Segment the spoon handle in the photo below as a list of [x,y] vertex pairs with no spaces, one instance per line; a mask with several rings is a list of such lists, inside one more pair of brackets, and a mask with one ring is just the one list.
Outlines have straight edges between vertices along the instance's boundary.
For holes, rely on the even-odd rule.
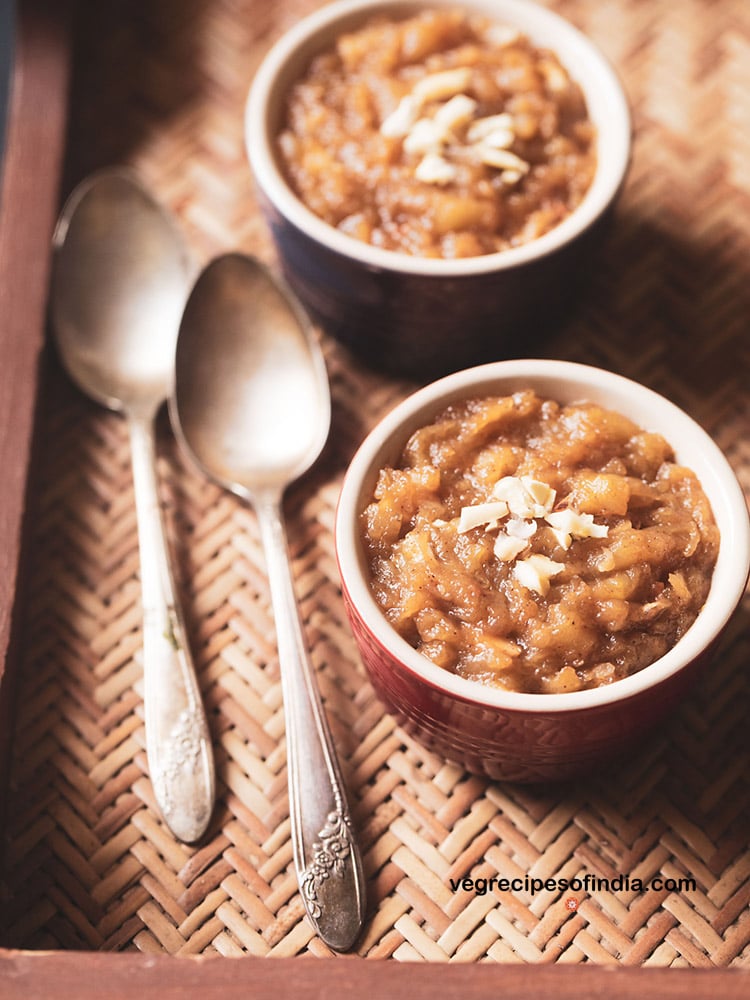
[[276,627],[285,715],[291,828],[295,861],[301,894],[307,913],[321,938],[334,950],[345,951],[351,948],[359,934],[364,920],[365,884],[359,848],[355,840],[340,769],[304,636],[296,601],[280,502],[277,498],[262,498],[255,504],[266,559]]
[[177,838],[186,842],[197,841],[206,830],[214,804],[214,762],[209,732],[172,575],[161,507],[158,499],[153,418],[129,420],[142,584],[144,696],[147,754],[154,794],[167,826]]

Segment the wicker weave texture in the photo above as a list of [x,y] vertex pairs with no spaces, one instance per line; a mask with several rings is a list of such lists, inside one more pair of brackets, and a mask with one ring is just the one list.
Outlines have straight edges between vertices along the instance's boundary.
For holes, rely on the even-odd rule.
[[[269,955],[328,954],[304,916],[291,864],[282,705],[268,589],[255,519],[247,508],[185,467],[164,420],[158,437],[163,496],[217,756],[219,799],[209,836],[195,849],[176,843],[159,820],[148,779],[142,717],[138,561],[128,440],[123,421],[79,397],[51,360],[42,405],[28,605],[7,837],[3,944],[34,948]],[[297,592],[334,735],[341,752],[365,853],[371,908],[359,954],[400,960],[599,963],[704,967],[750,964],[750,763],[747,742],[750,607],[736,616],[712,670],[669,722],[627,762],[574,786],[534,789],[489,783],[435,757],[407,739],[377,701],[363,673],[343,613],[332,543],[333,509],[346,463],[367,429],[412,387],[362,369],[335,344],[324,340],[335,406],[331,439],[319,464],[288,495],[287,510]],[[691,412],[720,443],[750,493],[750,362],[750,7],[742,0],[562,0],[553,6],[597,40],[622,75],[632,103],[636,135],[634,164],[614,228],[576,316],[541,347],[541,354],[600,364],[651,385]],[[132,163],[180,218],[198,260],[237,246],[272,260],[268,236],[255,203],[242,146],[242,104],[254,70],[271,41],[316,4],[306,0],[90,4],[82,19],[69,158],[69,184],[103,163]],[[695,890],[487,892],[451,888],[451,879],[498,877],[568,878],[585,875],[694,878]]]

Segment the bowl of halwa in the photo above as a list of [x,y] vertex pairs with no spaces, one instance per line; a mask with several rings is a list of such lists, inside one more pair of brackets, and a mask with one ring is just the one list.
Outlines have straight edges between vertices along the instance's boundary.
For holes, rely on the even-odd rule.
[[625,95],[615,73],[590,40],[556,14],[527,0],[347,0],[326,5],[290,29],[270,50],[255,74],[246,108],[246,145],[260,200],[271,229],[286,278],[314,318],[368,362],[421,380],[481,361],[527,354],[529,340],[569,310],[622,186],[631,154],[631,124]]
[[546,360],[499,361],[454,373],[412,394],[383,419],[362,444],[345,475],[336,517],[336,549],[345,606],[365,666],[379,696],[409,732],[447,758],[493,778],[527,781],[566,777],[606,763],[653,729],[691,685],[743,595],[750,566],[750,527],[744,496],[725,457],[709,436],[684,412],[654,391],[613,373],[585,365]]

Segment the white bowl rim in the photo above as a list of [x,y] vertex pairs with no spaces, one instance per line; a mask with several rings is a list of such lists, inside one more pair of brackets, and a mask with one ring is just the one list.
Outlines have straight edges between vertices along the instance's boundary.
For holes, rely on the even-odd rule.
[[[529,0],[334,0],[296,23],[271,47],[257,70],[248,95],[245,113],[245,148],[258,186],[283,217],[314,241],[373,270],[385,270],[443,278],[513,269],[557,251],[582,234],[606,212],[622,185],[630,162],[632,125],[627,99],[616,72],[592,41],[560,15]],[[385,9],[404,10],[422,7],[453,7],[458,6],[484,11],[497,18],[519,26],[535,41],[545,42],[557,52],[569,72],[580,83],[592,113],[592,100],[603,110],[596,123],[600,138],[606,131],[606,141],[597,142],[598,166],[590,189],[575,210],[548,233],[521,246],[494,253],[460,259],[424,258],[375,247],[344,234],[314,214],[289,187],[280,170],[269,139],[266,118],[277,78],[297,52],[318,37],[330,38],[341,18],[363,17]],[[592,74],[588,87],[581,72]]]
[[[654,687],[681,671],[706,649],[720,633],[742,599],[750,571],[750,520],[743,493],[726,457],[705,430],[675,404],[643,385],[607,370],[578,363],[544,359],[521,359],[495,362],[453,373],[416,391],[392,409],[366,437],[351,462],[342,485],[335,521],[335,548],[342,580],[356,611],[376,640],[421,680],[455,698],[487,708],[546,714],[571,712],[622,702]],[[606,686],[576,692],[552,694],[526,694],[488,687],[444,670],[420,654],[389,625],[365,578],[358,522],[360,496],[365,482],[372,474],[379,454],[389,442],[402,446],[410,432],[453,400],[485,392],[489,382],[495,384],[499,395],[527,385],[540,391],[542,385],[584,386],[602,399],[631,400],[633,410],[643,411],[650,418],[639,426],[663,433],[675,449],[678,462],[683,460],[686,441],[695,460],[691,464],[712,504],[721,535],[720,548],[708,598],[692,626],[666,654],[637,673]],[[587,398],[576,390],[575,397],[568,393],[565,401]],[[622,410],[622,404],[609,407]]]

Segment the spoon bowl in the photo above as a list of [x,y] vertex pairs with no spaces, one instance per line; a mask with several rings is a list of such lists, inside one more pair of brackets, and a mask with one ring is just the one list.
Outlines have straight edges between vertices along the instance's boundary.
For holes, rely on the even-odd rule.
[[66,201],[55,232],[50,310],[58,351],[64,366],[81,389],[98,402],[123,414],[129,422],[139,540],[143,613],[144,699],[148,761],[155,797],[167,825],[177,837],[190,843],[202,837],[210,819],[214,796],[214,764],[207,723],[190,654],[171,570],[157,488],[153,419],[172,388],[175,344],[192,271],[180,234],[171,219],[129,171],[107,169],[83,181]]
[[312,343],[299,307],[252,259],[239,254],[228,254],[212,262],[202,273],[191,294],[181,330],[176,360],[175,413],[177,430],[204,471],[222,485],[246,499],[258,492],[283,488],[299,476],[315,461],[327,438],[330,421],[330,400],[323,358]]
[[297,608],[281,508],[283,490],[315,461],[326,439],[330,421],[330,398],[325,363],[303,313],[257,260],[232,253],[212,261],[198,279],[185,308],[177,343],[175,388],[169,408],[178,438],[200,469],[254,506],[266,557],[277,635],[286,729],[291,832],[300,892],[309,917],[322,939],[335,951],[349,950],[360,933],[364,916],[364,878],[340,771]]
[[162,209],[128,171],[114,170],[97,173],[77,187],[66,203],[54,234],[56,252],[51,299],[52,317],[57,345],[66,369],[82,390],[103,405],[120,412],[132,409],[154,411],[167,398],[173,381],[174,345],[182,309],[189,288],[190,265],[180,233]]

